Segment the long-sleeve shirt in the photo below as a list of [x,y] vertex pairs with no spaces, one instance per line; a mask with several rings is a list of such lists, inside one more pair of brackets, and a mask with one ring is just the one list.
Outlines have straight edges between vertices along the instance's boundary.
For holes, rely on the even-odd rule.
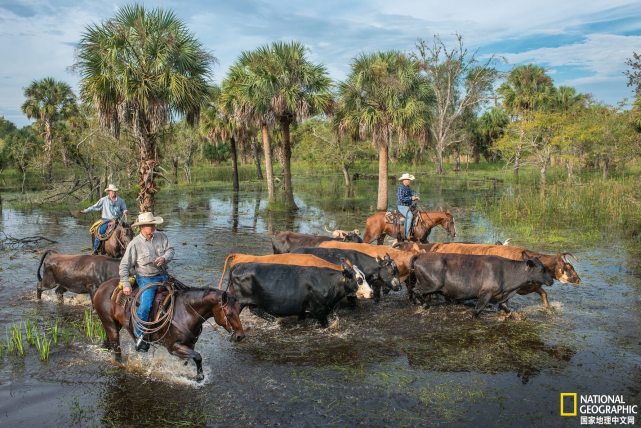
[[414,192],[409,188],[411,187],[400,184],[397,190],[397,205],[406,206],[410,206],[412,203],[412,196],[414,196]]
[[165,270],[155,265],[154,262],[158,257],[165,257],[165,264],[169,263],[174,257],[174,249],[169,243],[167,236],[163,232],[155,231],[151,239],[146,238],[141,234],[137,235],[129,244],[121,261],[119,267],[119,276],[122,284],[127,284],[129,273],[131,268],[135,269],[136,273],[142,276],[154,276],[165,273]]
[[111,200],[109,196],[105,196],[100,199],[93,205],[85,209],[84,212],[89,212],[102,210],[101,214],[102,220],[107,220],[118,219],[127,209],[126,205],[123,199],[117,196],[115,201]]

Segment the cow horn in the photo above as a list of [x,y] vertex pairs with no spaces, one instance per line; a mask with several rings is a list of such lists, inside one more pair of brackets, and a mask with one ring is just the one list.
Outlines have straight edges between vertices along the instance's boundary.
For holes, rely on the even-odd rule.
[[571,253],[567,252],[562,252],[561,255],[564,261],[569,263],[567,259],[567,255],[568,256],[572,257],[577,263],[579,260],[579,259]]
[[324,228],[326,232],[330,233],[330,234],[334,232],[334,231],[328,229],[326,225],[324,225]]

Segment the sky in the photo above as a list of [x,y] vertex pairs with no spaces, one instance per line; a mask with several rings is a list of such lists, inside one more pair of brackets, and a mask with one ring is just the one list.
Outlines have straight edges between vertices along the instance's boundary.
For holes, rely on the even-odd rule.
[[[436,34],[449,44],[460,33],[465,46],[482,58],[495,55],[506,60],[502,68],[507,71],[515,65],[533,63],[544,67],[557,85],[573,86],[580,92],[592,94],[596,100],[613,105],[634,95],[623,73],[628,68],[624,62],[635,52],[641,53],[641,3],[637,0],[491,0],[424,1],[396,0],[280,0],[158,0],[138,2],[150,8],[159,7],[173,10],[200,41],[218,60],[212,70],[211,80],[220,82],[241,53],[275,41],[299,41],[309,49],[309,60],[324,64],[333,80],[342,80],[348,75],[352,60],[362,53],[393,49],[411,52],[419,38],[429,40]],[[30,123],[21,111],[25,89],[32,81],[52,77],[69,83],[77,94],[79,77],[71,71],[76,46],[86,28],[101,23],[114,16],[119,7],[132,2],[101,0],[0,0],[0,115],[20,126]]]

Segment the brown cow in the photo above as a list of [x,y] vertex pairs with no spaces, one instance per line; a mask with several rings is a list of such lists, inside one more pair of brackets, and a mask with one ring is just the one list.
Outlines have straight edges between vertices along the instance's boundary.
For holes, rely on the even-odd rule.
[[[548,270],[552,273],[553,277],[563,283],[579,284],[581,280],[571,263],[567,261],[566,257],[570,253],[561,253],[554,255],[550,255],[532,251],[517,246],[503,245],[479,244],[449,243],[433,243],[419,246],[429,252],[480,255],[490,255],[497,256],[512,260],[522,260],[524,251],[529,258],[537,257]],[[542,288],[540,284],[532,284],[528,287],[519,289],[518,293],[523,295],[535,292],[540,295],[545,307],[549,309],[549,303],[547,294]],[[407,247],[407,243],[397,245],[401,249]]]
[[[456,237],[456,230],[452,214],[448,212],[434,211],[419,211],[420,213],[416,220],[414,227],[414,240],[425,243],[432,229],[439,225],[445,229],[451,237]],[[399,227],[393,224],[387,223],[385,219],[385,212],[380,211],[367,218],[363,240],[366,244],[376,240],[378,245],[382,245],[385,237],[387,235],[397,239],[404,236],[403,224]]]
[[[37,272],[38,283],[37,288],[37,298],[40,300],[43,290],[57,287],[55,291],[59,301],[63,303],[63,292],[70,291],[80,294],[89,293],[92,299],[94,293],[100,284],[112,278],[118,277],[120,260],[100,255],[68,255],[60,254],[52,250],[47,250],[42,257]],[[43,268],[43,273],[41,276],[41,268]]]
[[[275,264],[282,265],[288,265],[304,267],[326,268],[341,272],[343,271],[343,267],[329,262],[316,256],[308,254],[277,254],[260,256],[237,253],[232,253],[226,258],[231,260],[229,267],[231,269],[238,264],[245,263]],[[347,258],[344,263],[352,269],[353,269],[358,287],[356,293],[356,297],[360,299],[368,299],[373,297],[373,291],[367,281],[365,275],[357,266],[352,264]]]
[[409,277],[411,257],[419,253],[424,253],[425,251],[420,249],[415,243],[410,244],[415,246],[410,249],[405,251],[393,249],[389,247],[373,245],[364,243],[356,243],[333,241],[320,242],[318,246],[322,248],[336,248],[354,250],[368,255],[372,257],[377,257],[382,258],[388,255],[392,258],[397,266],[399,273],[399,280],[403,282]]
[[348,242],[363,242],[359,235],[349,231],[343,238],[333,238],[325,236],[310,235],[289,231],[282,231],[272,237],[272,245],[274,254],[289,253],[293,248],[316,247],[321,242],[333,240],[336,240]]

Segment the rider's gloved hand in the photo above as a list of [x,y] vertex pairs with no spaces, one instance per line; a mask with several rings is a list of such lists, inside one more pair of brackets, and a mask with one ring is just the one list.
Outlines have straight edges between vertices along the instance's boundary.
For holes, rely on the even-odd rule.
[[164,264],[165,264],[166,261],[164,257],[163,258],[162,256],[155,259],[154,264],[159,267]]
[[128,284],[123,285],[123,294],[127,296],[130,296],[132,291],[132,287],[127,283]]

